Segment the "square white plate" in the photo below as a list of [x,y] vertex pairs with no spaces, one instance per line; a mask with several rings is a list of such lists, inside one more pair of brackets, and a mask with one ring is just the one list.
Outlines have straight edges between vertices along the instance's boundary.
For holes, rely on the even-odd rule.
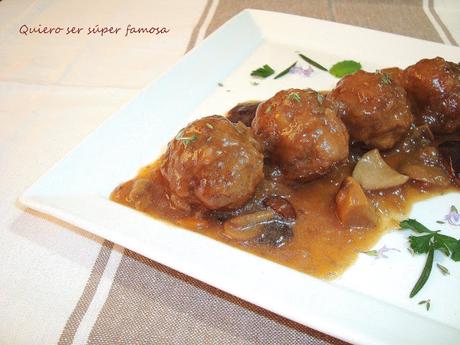
[[[325,282],[234,248],[193,232],[181,229],[110,201],[107,197],[116,185],[135,176],[139,169],[157,158],[177,131],[192,119],[211,114],[222,114],[238,102],[253,99],[266,99],[279,90],[290,87],[332,89],[338,80],[327,73],[316,70],[309,78],[290,74],[278,80],[261,80],[255,86],[249,72],[265,63],[280,71],[295,61],[306,67],[297,55],[297,50],[327,66],[344,59],[360,60],[365,70],[394,66],[405,67],[425,57],[441,56],[452,61],[459,61],[460,49],[443,45],[365,29],[297,16],[262,11],[246,10],[236,16],[189,53],[166,74],[149,86],[127,105],[116,113],[23,194],[20,200],[27,206],[62,219],[241,298],[291,319],[353,343],[380,344],[460,344],[460,305],[457,301],[460,288],[460,265],[438,255],[435,260],[450,268],[451,276],[443,277],[434,267],[431,279],[416,299],[409,299],[408,294],[424,264],[423,256],[413,258],[407,252],[407,232],[393,232],[383,237],[376,248],[384,244],[399,250],[388,253],[389,258],[377,260],[363,255],[342,277],[331,282]],[[434,221],[442,218],[452,204],[460,205],[459,193],[442,196],[417,205],[412,215],[429,226],[441,226]],[[430,312],[416,302],[429,298],[433,302]],[[460,230],[443,226],[443,232],[459,238]]]

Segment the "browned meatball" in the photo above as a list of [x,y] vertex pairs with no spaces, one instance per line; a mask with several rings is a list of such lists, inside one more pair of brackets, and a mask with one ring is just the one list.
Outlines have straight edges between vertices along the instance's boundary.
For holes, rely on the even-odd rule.
[[405,86],[404,72],[405,71],[397,67],[390,67],[388,68],[382,69],[377,73],[381,74],[384,82],[394,82],[399,85],[403,87]]
[[344,77],[330,94],[336,106],[339,115],[347,127],[352,140],[364,143],[369,146],[384,150],[392,148],[403,136],[413,122],[413,118],[405,90],[398,84],[392,81],[388,74],[380,73],[370,73],[363,71],[359,71],[351,75]]
[[252,123],[252,127],[255,133],[261,137],[264,142],[266,151],[271,159],[279,164],[287,178],[295,180],[310,180],[328,172],[333,165],[346,159],[348,155],[348,133],[344,125],[333,110],[326,106],[326,100],[318,92],[311,90],[290,89],[281,91],[268,100],[260,104],[256,111],[256,115]]
[[202,205],[211,210],[220,209],[233,209],[244,205],[254,192],[257,184],[263,179],[263,158],[262,147],[252,136],[250,129],[240,123],[235,125],[222,116],[210,116],[194,121],[182,130],[168,145],[161,167],[161,173],[167,181],[172,193],[171,200],[178,208],[186,208],[192,205]]
[[438,57],[433,59],[424,59],[409,67],[404,71],[405,83],[405,87],[408,94],[413,100],[415,104],[414,111],[418,123],[427,123],[435,133],[450,133],[454,132],[460,128],[460,64],[446,61],[442,58]]

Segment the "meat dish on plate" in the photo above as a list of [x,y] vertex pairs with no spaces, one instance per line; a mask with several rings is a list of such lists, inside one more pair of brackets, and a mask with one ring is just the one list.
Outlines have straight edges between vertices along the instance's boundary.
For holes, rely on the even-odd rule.
[[187,125],[169,142],[166,152],[151,164],[141,169],[136,177],[116,187],[111,196],[112,200],[279,263],[320,278],[331,279],[338,276],[353,263],[359,253],[367,250],[388,230],[399,226],[414,202],[449,191],[459,191],[460,180],[460,64],[438,58],[424,59],[405,69],[387,68],[374,73],[359,71],[342,78],[332,91],[317,91],[310,89],[293,89],[281,90],[267,100],[238,104],[224,115],[205,116]]

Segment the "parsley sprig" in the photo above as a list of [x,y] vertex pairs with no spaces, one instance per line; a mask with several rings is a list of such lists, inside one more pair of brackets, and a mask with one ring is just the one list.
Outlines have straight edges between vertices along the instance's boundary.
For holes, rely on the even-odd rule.
[[274,69],[267,64],[264,64],[263,66],[251,72],[251,76],[259,77],[262,78],[266,78],[275,73]]
[[[328,69],[322,65],[312,59],[301,53],[297,53],[299,57],[310,65],[315,67],[321,70],[329,73],[334,76],[338,78],[354,73],[362,68],[361,64],[353,60],[345,60],[338,62]],[[261,78],[266,78],[274,74],[275,70],[268,64],[264,64],[263,66],[256,69],[251,72],[251,76]],[[290,72],[296,65],[298,61],[296,61],[276,75],[273,79],[278,79],[284,76]],[[383,81],[386,82],[387,78]]]
[[345,60],[339,62],[335,64],[329,69],[329,73],[334,76],[338,78],[340,78],[350,74],[352,74],[361,69],[362,67],[360,63],[352,60]]
[[[256,77],[262,78],[266,78],[274,74],[275,70],[269,65],[268,64],[264,64],[263,66],[251,72],[251,76]],[[274,79],[278,79],[284,76],[289,73],[292,68],[297,64],[297,61],[293,63],[288,67],[279,73],[274,77]],[[253,84],[256,85],[258,84]]]
[[414,219],[408,219],[400,222],[401,229],[408,229],[422,235],[418,236],[410,235],[409,240],[410,246],[415,254],[428,254],[426,262],[421,274],[410,294],[410,298],[414,297],[424,286],[430,276],[433,264],[435,251],[437,250],[443,253],[454,261],[460,261],[460,241],[454,238],[440,233],[440,231],[432,231]]

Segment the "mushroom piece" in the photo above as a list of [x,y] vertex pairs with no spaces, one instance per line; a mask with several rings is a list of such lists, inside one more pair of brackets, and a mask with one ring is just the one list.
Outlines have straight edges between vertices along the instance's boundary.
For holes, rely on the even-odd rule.
[[353,228],[371,228],[375,227],[377,222],[376,215],[359,183],[352,177],[347,177],[342,183],[335,199],[337,216],[343,224]]
[[256,240],[258,243],[272,246],[277,248],[283,246],[293,235],[292,229],[295,223],[296,215],[295,209],[288,200],[280,196],[269,196],[263,200],[262,204],[266,207],[266,209],[235,216],[225,221],[223,232],[225,236],[231,239],[241,241]]
[[258,239],[258,243],[271,246],[271,247],[278,248],[284,246],[293,236],[292,224],[286,223],[282,221],[277,220],[268,223],[264,226],[264,230],[261,235]]
[[420,163],[407,162],[407,163],[401,166],[400,171],[410,177],[411,179],[422,182],[440,186],[447,186],[449,183],[449,179],[447,175],[442,168],[438,167],[424,165]]
[[425,124],[417,127],[413,126],[406,134],[404,138],[393,148],[392,152],[404,152],[409,153],[417,150],[421,147],[425,147],[431,145],[434,140],[434,136],[429,126]]
[[417,155],[406,161],[398,168],[400,172],[410,177],[411,179],[434,185],[443,186],[447,186],[449,183],[449,177],[443,167],[438,150],[435,147],[429,146],[419,150],[418,155]]
[[266,198],[264,201],[264,205],[271,208],[273,210],[280,216],[287,221],[295,221],[296,217],[296,213],[294,208],[288,200],[280,196],[273,196]]
[[224,222],[224,227],[223,231],[224,235],[231,239],[243,241],[252,239],[258,237],[262,234],[264,224],[274,220],[276,216],[276,212],[271,209],[267,209],[265,210],[259,211],[252,213],[236,216],[231,218]]
[[405,183],[409,180],[408,176],[400,174],[388,165],[383,159],[377,149],[373,149],[362,156],[354,168],[352,176],[365,190],[379,190],[397,187]]
[[247,127],[251,127],[252,120],[255,116],[258,105],[262,102],[258,101],[249,101],[247,102],[240,103],[236,105],[236,106],[229,110],[226,116],[231,122],[236,123],[241,122],[247,126]]

